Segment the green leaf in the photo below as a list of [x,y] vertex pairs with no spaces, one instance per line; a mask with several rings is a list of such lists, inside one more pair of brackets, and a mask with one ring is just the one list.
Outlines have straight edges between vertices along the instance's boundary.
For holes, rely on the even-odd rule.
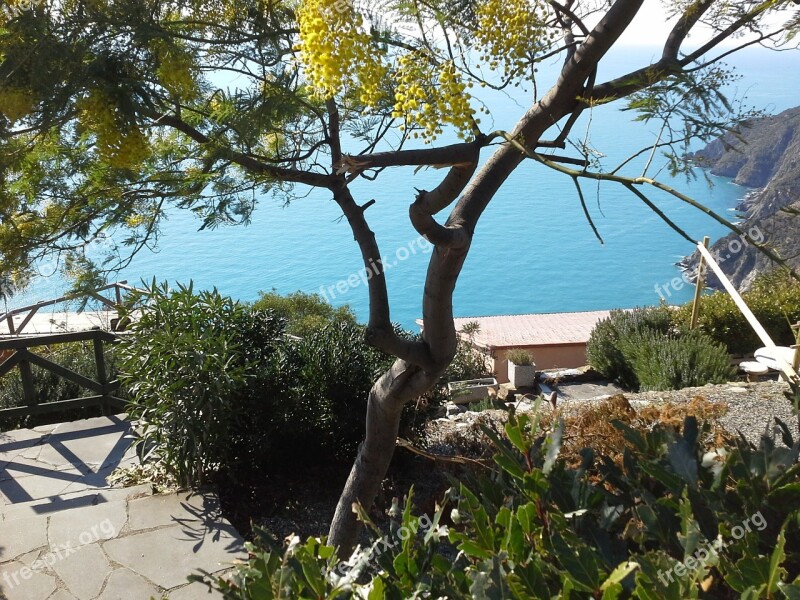
[[783,528],[780,533],[775,547],[770,558],[769,569],[769,576],[767,582],[767,591],[771,594],[777,590],[779,584],[787,574],[786,570],[781,566],[786,558],[785,549],[785,533]]
[[565,425],[563,418],[559,418],[558,423],[552,432],[547,437],[545,442],[546,452],[545,458],[542,470],[545,475],[549,475],[556,461],[560,451],[562,437]]
[[680,542],[684,551],[684,560],[688,557],[693,555],[697,549],[702,536],[698,524],[693,515],[691,503],[688,498],[688,494],[685,489],[683,495],[679,502],[679,513],[681,520],[681,531],[678,536]]
[[627,562],[620,563],[609,575],[603,583],[600,588],[603,591],[612,586],[621,584],[623,580],[640,567],[639,563],[631,561],[625,561]]
[[384,588],[385,588],[383,580],[381,577],[377,577],[372,580],[372,588],[368,596],[368,600],[384,600]]
[[594,592],[600,587],[599,563],[591,549],[582,545],[575,548],[570,547],[557,530],[552,530],[550,538],[558,561],[568,574],[570,580],[577,590],[588,592]]

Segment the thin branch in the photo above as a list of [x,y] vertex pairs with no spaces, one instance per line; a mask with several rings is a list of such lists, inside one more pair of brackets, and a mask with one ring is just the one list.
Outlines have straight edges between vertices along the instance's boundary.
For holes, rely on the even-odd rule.
[[588,210],[582,190],[579,181],[577,177],[573,177],[572,180],[576,188],[579,198],[584,214],[596,237],[602,245],[604,241],[600,235],[598,230]]

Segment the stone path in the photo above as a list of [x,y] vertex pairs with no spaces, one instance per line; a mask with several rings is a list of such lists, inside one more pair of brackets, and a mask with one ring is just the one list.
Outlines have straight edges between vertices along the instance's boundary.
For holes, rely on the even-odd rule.
[[209,493],[154,495],[149,484],[128,488],[111,488],[106,478],[118,466],[129,466],[137,460],[131,443],[130,424],[118,415],[0,433],[0,598],[7,600],[144,600],[148,598],[178,600],[221,597],[197,583],[188,583],[187,576],[201,570],[220,574],[245,555],[241,537],[221,515],[217,497]]

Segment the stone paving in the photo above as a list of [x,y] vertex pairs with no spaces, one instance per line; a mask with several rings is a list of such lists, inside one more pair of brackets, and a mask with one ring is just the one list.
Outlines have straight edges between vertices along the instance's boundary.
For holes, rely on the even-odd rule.
[[200,572],[223,573],[238,559],[245,556],[241,537],[221,515],[217,497],[210,493],[175,493],[155,496],[149,484],[125,488],[112,488],[106,480],[115,467],[133,465],[137,459],[132,445],[131,424],[118,415],[0,433],[0,598],[7,600],[143,600],[154,599],[187,600],[221,597],[201,584],[188,582],[186,576]]

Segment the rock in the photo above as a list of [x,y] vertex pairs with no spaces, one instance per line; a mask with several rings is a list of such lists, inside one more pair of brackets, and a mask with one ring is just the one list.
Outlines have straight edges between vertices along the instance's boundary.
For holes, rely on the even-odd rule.
[[452,402],[447,402],[445,405],[445,413],[448,418],[451,418],[455,416],[466,412],[467,410],[466,406],[456,404]]
[[[726,134],[690,156],[696,163],[709,169],[713,174],[734,178],[735,183],[757,189],[747,194],[737,209],[745,213],[745,220],[738,226],[758,242],[765,242],[784,256],[792,267],[800,267],[800,217],[785,210],[800,210],[800,107],[785,111],[778,115],[751,121],[736,134]],[[739,291],[748,290],[755,276],[772,268],[771,260],[750,243],[743,243],[739,235],[732,233],[717,241],[711,248],[722,269]],[[696,252],[679,263],[693,278],[699,259],[700,253]],[[713,273],[707,273],[707,285],[720,290],[722,285]]]

